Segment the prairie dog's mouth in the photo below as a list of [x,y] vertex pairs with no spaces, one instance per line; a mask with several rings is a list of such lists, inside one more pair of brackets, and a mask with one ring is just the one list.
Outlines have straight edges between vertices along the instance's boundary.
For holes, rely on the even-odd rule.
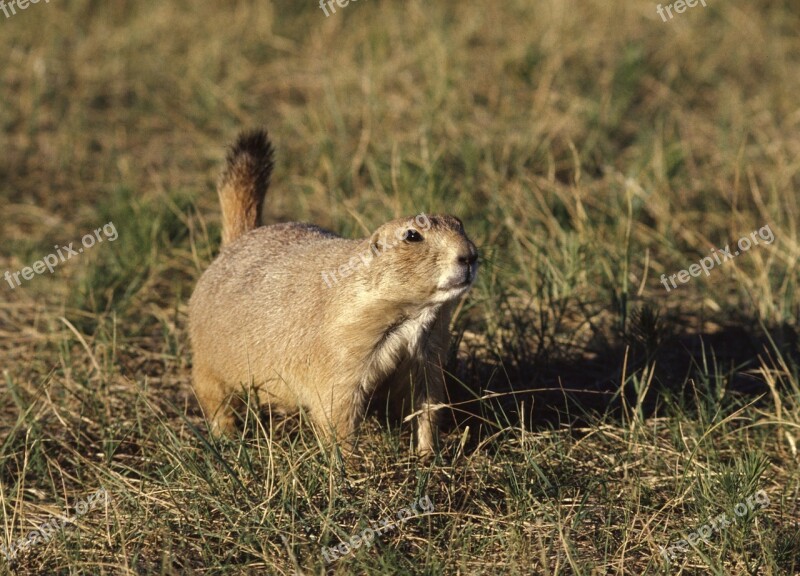
[[472,279],[467,279],[461,282],[457,281],[452,281],[445,285],[438,288],[439,291],[448,291],[457,289],[462,288],[466,288],[470,287],[472,283]]
[[460,269],[457,274],[452,276],[445,282],[438,286],[438,290],[446,292],[460,290],[466,291],[473,283],[476,277],[477,267],[477,263],[473,263]]

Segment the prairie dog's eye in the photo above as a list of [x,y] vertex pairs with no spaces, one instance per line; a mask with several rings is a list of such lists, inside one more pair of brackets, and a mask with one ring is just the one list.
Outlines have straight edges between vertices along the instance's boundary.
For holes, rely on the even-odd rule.
[[403,239],[408,242],[420,242],[424,239],[422,235],[417,231],[413,229],[408,229],[405,233]]

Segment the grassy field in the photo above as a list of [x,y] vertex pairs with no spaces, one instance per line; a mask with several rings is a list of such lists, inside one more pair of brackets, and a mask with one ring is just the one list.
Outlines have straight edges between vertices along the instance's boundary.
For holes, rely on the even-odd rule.
[[[0,574],[507,574],[511,575],[800,574],[800,291],[800,38],[800,9],[792,0],[709,0],[662,20],[655,3],[553,0],[490,2],[354,0],[327,17],[315,2],[52,1],[0,16],[0,275],[0,358]],[[479,279],[454,318],[449,411],[439,458],[419,460],[409,452],[410,428],[372,419],[362,428],[360,459],[343,460],[318,441],[303,418],[249,417],[240,439],[212,440],[191,390],[186,308],[194,284],[220,247],[220,217],[214,185],[228,145],[240,130],[268,126],[278,150],[264,221],[309,220],[346,236],[361,236],[390,218],[424,212],[457,214],[481,252]],[[394,521],[367,546],[351,539],[386,520]]]

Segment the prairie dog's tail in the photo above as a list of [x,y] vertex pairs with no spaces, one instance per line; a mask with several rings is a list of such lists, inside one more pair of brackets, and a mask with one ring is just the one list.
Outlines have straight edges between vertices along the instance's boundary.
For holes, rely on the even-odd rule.
[[270,181],[273,164],[274,149],[265,130],[255,130],[240,134],[227,156],[227,165],[220,177],[217,188],[222,212],[222,246],[228,245],[245,233],[261,225],[262,206]]

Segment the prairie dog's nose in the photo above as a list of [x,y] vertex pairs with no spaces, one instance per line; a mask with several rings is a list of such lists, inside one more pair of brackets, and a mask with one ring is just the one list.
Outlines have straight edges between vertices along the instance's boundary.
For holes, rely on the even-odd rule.
[[470,250],[467,254],[459,255],[457,259],[460,264],[465,264],[470,266],[476,262],[478,258],[478,253],[474,250]]

